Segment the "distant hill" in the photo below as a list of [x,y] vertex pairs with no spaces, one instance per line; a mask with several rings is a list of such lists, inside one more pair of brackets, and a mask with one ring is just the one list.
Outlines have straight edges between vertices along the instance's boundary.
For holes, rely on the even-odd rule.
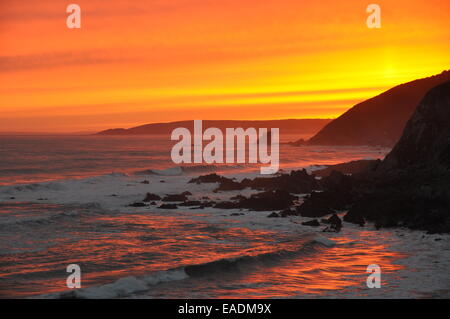
[[63,136],[72,135],[91,135],[95,133],[91,131],[66,132],[43,132],[35,131],[37,132],[29,131],[31,132],[11,131],[0,131],[0,136]]
[[445,71],[440,74],[430,77],[409,82],[395,87],[377,96],[356,105],[336,119],[329,123],[307,142],[311,145],[370,145],[393,146],[399,139],[408,119],[410,118],[417,106],[428,90],[436,86],[450,80],[450,71]]
[[[332,120],[330,119],[289,119],[285,120],[271,120],[255,121],[233,120],[203,120],[203,129],[211,127],[215,127],[224,130],[227,128],[234,128],[241,127],[245,129],[249,127],[260,128],[280,128],[280,134],[308,134],[312,135],[316,133]],[[95,134],[100,135],[170,135],[173,129],[180,127],[184,127],[193,130],[193,120],[188,121],[183,121],[164,123],[158,123],[148,124],[127,129],[121,128],[109,129]]]

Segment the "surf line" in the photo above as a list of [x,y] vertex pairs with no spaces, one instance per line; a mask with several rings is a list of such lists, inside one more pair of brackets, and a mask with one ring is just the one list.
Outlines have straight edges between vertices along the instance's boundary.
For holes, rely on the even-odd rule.
[[[189,129],[182,127],[176,128],[172,131],[171,138],[172,141],[179,141],[172,147],[171,154],[172,161],[176,164],[187,163],[205,163],[209,164],[218,163],[225,163],[229,164],[238,163],[253,163],[270,164],[267,166],[260,166],[260,174],[275,174],[279,168],[279,128],[271,128],[269,132],[267,128],[260,128],[257,130],[251,127],[244,130],[243,128],[226,128],[225,134],[218,128],[210,127],[203,131],[203,125],[202,120],[194,120],[194,131],[192,135]],[[210,141],[208,142],[203,149],[203,141]],[[248,139],[248,148],[246,142]],[[268,151],[270,145],[270,154]]]

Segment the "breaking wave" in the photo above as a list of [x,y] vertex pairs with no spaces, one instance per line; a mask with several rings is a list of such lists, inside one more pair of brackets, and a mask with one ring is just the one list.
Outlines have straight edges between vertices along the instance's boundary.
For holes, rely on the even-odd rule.
[[84,214],[88,215],[101,214],[110,214],[110,212],[104,209],[97,203],[92,203],[73,206],[69,205],[47,204],[28,203],[0,204],[0,209],[10,209],[22,211],[26,213],[4,214],[0,215],[0,230],[5,229],[15,226],[27,226],[31,227],[37,225],[43,225],[52,224],[61,220],[66,219],[77,218]]
[[208,173],[225,171],[240,170],[249,166],[248,165],[244,166],[245,165],[193,165],[189,166],[177,166],[171,167],[164,169],[151,169],[143,170],[135,172],[136,175],[148,175],[171,176],[176,176],[193,174],[200,173]]
[[233,258],[226,258],[200,264],[189,265],[168,270],[155,272],[149,275],[140,277],[132,276],[122,278],[112,283],[80,289],[38,296],[40,298],[53,298],[57,299],[74,298],[98,298],[102,299],[113,298],[121,298],[128,297],[134,294],[144,293],[159,284],[163,283],[207,276],[217,276],[225,274],[233,274],[250,270],[253,267],[268,267],[285,259],[297,256],[300,254],[307,254],[316,252],[322,247],[332,247],[336,243],[320,235],[314,235],[300,245],[292,249],[282,249],[271,252],[262,253],[254,255],[245,255]]

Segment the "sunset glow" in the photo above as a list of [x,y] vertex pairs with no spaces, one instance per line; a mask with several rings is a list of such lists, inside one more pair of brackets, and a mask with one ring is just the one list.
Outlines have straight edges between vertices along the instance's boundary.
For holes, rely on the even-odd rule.
[[412,1],[377,1],[382,10],[382,29],[368,29],[366,23],[368,1],[310,1],[288,0],[266,1],[253,0],[239,1],[181,0],[125,1],[76,0],[82,11],[82,29],[67,29],[66,24],[66,6],[72,2],[49,0],[12,1],[5,0],[0,3],[0,131],[61,132],[93,131],[114,127],[129,127],[146,123],[194,119],[270,119],[293,118],[335,118],[356,103],[376,95],[397,84],[442,72],[450,66],[450,3],[446,0]]

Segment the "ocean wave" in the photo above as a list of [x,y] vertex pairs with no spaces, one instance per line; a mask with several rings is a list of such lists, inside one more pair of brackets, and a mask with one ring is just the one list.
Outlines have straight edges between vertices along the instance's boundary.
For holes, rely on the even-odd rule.
[[165,271],[159,271],[147,276],[138,277],[132,276],[122,278],[112,283],[99,286],[95,286],[74,290],[40,296],[37,298],[62,299],[103,299],[127,297],[133,294],[146,291],[152,287],[161,283],[180,280],[188,278],[188,276],[182,268],[177,269],[173,269]]
[[191,165],[187,166],[177,166],[171,167],[164,169],[151,169],[143,170],[135,172],[136,175],[149,175],[170,176],[178,176],[187,174],[191,174],[211,172],[215,172],[233,170],[238,170],[243,168],[247,166],[241,165]]
[[13,186],[12,189],[16,191],[30,191],[49,190],[54,190],[58,191],[61,190],[65,190],[65,187],[60,183],[55,182],[52,182],[48,183],[40,183],[22,184],[17,186]]
[[262,253],[254,255],[247,255],[231,258],[226,258],[200,264],[189,265],[168,270],[155,272],[149,275],[140,277],[132,276],[122,278],[112,283],[74,290],[39,296],[37,298],[53,298],[60,299],[71,298],[88,299],[92,298],[96,299],[123,298],[136,294],[145,292],[151,289],[158,284],[191,278],[195,278],[209,275],[232,274],[243,271],[254,266],[269,266],[286,258],[293,257],[301,253],[306,254],[317,251],[317,244],[326,247],[332,247],[336,242],[320,235],[315,235],[301,241],[301,245],[296,246],[291,249],[282,249],[271,252]]
[[99,177],[105,176],[118,177],[128,177],[129,175],[128,173],[120,172],[114,172],[104,175],[100,175]]
[[[52,205],[27,203],[22,203],[18,204],[7,204],[6,207],[12,207],[15,209],[22,209],[26,211],[30,209],[41,209],[47,213],[41,212],[38,214],[30,214],[31,216],[24,214],[19,215],[15,214],[10,215],[6,214],[2,214],[0,217],[0,229],[7,228],[9,231],[12,226],[25,226],[30,227],[34,225],[43,225],[55,223],[63,219],[77,218],[83,214],[87,214],[91,215],[98,214],[107,214],[109,212],[102,209],[98,203],[92,203],[81,205],[64,207],[66,206],[53,204]],[[6,205],[0,205],[0,209]]]
[[36,168],[13,168],[11,169],[0,169],[0,175],[7,175],[26,174],[30,174],[43,173],[48,171],[46,169]]
[[247,267],[258,266],[268,266],[281,261],[284,259],[296,256],[300,253],[306,254],[316,251],[317,246],[314,244],[320,244],[321,246],[330,247],[334,245],[335,243],[327,238],[319,235],[315,235],[300,245],[292,248],[280,249],[275,251],[257,254],[258,255],[245,255],[233,258],[226,258],[202,264],[185,266],[184,271],[191,277],[200,277],[218,273],[234,273],[244,271]]

